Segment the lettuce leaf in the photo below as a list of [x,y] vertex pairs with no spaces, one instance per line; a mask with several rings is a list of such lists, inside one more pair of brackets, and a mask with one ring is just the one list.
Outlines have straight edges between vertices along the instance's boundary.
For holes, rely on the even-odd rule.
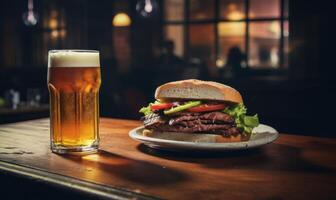
[[252,133],[252,129],[260,124],[259,123],[258,115],[250,116],[246,115],[247,110],[245,106],[241,103],[225,108],[223,111],[223,112],[228,114],[235,118],[235,122],[236,122],[238,128],[243,131],[250,134]]
[[240,116],[245,115],[247,110],[245,106],[241,103],[240,104],[236,104],[232,106],[225,108],[223,112],[224,112],[230,115],[235,118],[239,118]]
[[259,125],[259,121],[258,116],[256,113],[254,116],[249,116],[245,115],[243,119],[245,125],[251,127],[255,127]]
[[139,113],[142,113],[146,116],[152,113],[151,107],[152,103],[150,103],[150,105],[149,103],[147,107],[142,107],[139,111]]
[[162,103],[160,101],[156,101],[153,103],[149,103],[148,106],[144,107],[142,107],[139,111],[139,113],[142,113],[146,116],[154,112],[151,110],[151,105],[158,104]]

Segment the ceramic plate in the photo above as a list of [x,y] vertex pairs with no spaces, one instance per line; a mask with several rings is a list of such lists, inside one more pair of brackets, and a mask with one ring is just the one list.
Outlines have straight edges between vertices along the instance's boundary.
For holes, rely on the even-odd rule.
[[250,140],[242,142],[221,142],[220,138],[223,136],[211,134],[196,134],[184,133],[162,132],[155,132],[148,134],[143,134],[144,127],[139,127],[134,129],[129,132],[129,136],[134,139],[139,141],[150,147],[157,149],[171,150],[178,151],[195,150],[222,151],[239,150],[253,148],[261,146],[272,142],[277,139],[279,135],[277,131],[273,128],[264,124],[260,124],[259,126],[253,129],[253,133]]

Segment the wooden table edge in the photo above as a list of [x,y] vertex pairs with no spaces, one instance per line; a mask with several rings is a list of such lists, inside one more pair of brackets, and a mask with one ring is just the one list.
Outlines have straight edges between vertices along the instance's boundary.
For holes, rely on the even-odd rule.
[[43,170],[11,163],[0,160],[0,173],[8,174],[14,176],[20,177],[34,181],[38,181],[43,183],[63,189],[87,194],[91,196],[98,197],[101,199],[115,199],[120,200],[129,199],[152,200],[156,200],[161,198],[155,197],[141,193],[139,193],[111,186],[107,186],[66,176],[54,173],[48,172]]

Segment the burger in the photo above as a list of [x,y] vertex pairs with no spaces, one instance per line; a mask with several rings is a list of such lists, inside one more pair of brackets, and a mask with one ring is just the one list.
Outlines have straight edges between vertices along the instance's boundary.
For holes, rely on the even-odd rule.
[[201,133],[222,135],[226,142],[231,142],[244,141],[249,140],[252,133],[252,129],[259,125],[258,115],[247,115],[247,110],[244,105],[242,97],[238,91],[229,86],[215,82],[192,79],[188,80],[184,80],[166,83],[158,87],[155,92],[155,97],[156,101],[145,107],[141,108],[139,112],[143,114],[144,131],[149,132],[164,132],[187,133]]

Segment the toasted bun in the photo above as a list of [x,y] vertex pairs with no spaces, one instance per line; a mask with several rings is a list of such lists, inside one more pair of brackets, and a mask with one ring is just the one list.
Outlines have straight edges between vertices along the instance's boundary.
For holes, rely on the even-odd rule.
[[160,86],[156,89],[155,96],[156,99],[164,100],[175,99],[183,99],[202,100],[206,100],[227,101],[237,103],[243,103],[242,97],[238,91],[231,87],[226,85],[215,82],[208,81],[204,81],[193,79],[188,80],[184,80],[180,81],[170,82]]

